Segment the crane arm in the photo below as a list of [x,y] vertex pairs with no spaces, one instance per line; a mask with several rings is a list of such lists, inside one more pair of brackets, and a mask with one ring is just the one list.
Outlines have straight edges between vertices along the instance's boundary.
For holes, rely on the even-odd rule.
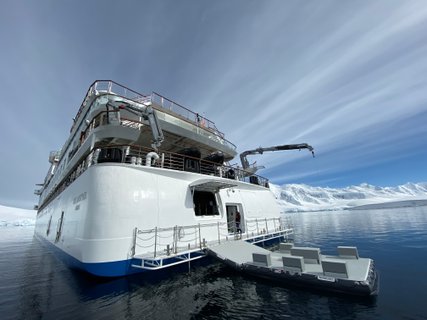
[[279,145],[281,146],[265,147],[267,148],[260,147],[256,149],[252,150],[248,150],[243,152],[240,154],[240,158],[242,163],[242,166],[244,170],[248,169],[250,166],[248,161],[247,158],[248,155],[258,154],[262,154],[267,151],[274,151],[291,150],[295,150],[308,149],[312,154],[314,158],[314,148],[306,143],[301,143],[301,144]]
[[157,151],[164,139],[163,131],[162,130],[160,124],[158,120],[156,111],[151,105],[143,103],[143,107],[133,105],[127,102],[119,101],[121,102],[113,102],[115,103],[108,102],[106,107],[112,107],[117,110],[120,109],[126,109],[130,112],[134,114],[142,117],[143,119],[148,121],[152,132],[152,147]]

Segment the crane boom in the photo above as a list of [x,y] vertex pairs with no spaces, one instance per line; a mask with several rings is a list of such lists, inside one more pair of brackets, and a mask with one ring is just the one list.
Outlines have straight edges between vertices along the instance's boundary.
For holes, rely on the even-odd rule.
[[[300,144],[293,144],[276,146],[263,148],[264,147],[260,147],[258,148],[253,150],[249,150],[245,151],[240,154],[240,157],[242,164],[243,169],[249,171],[247,170],[251,167],[247,159],[248,154],[249,155],[258,154],[262,154],[267,151],[274,151],[291,150],[295,150],[308,149],[312,154],[314,158],[314,148],[306,143],[302,143]],[[259,168],[255,167],[254,166],[252,174],[256,172],[255,171]]]
[[107,102],[106,107],[112,107],[116,110],[122,109],[126,109],[133,114],[140,116],[148,121],[150,127],[152,132],[152,145],[153,149],[157,151],[161,144],[164,140],[164,135],[161,127],[159,123],[156,111],[150,104],[143,103],[142,106],[138,105],[133,105],[127,102],[120,101],[118,102]]

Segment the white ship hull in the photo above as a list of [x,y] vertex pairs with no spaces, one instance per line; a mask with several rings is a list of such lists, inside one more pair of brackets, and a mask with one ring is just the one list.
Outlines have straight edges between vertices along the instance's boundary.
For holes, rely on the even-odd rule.
[[[173,259],[173,250],[177,251],[177,239],[170,241],[165,232],[163,238],[159,233],[154,239],[149,237],[137,239],[136,230],[163,229],[178,226],[199,226],[199,231],[195,230],[193,236],[189,231],[180,230],[179,238],[182,244],[188,243],[188,248],[202,247],[202,243],[210,243],[233,237],[233,232],[219,227],[231,222],[227,213],[228,207],[235,206],[242,214],[243,237],[270,233],[280,229],[274,219],[280,219],[280,214],[274,196],[268,188],[235,180],[182,171],[131,164],[117,163],[103,163],[90,166],[70,185],[58,196],[39,212],[36,224],[35,234],[55,247],[68,264],[98,276],[121,276],[148,269],[132,267],[137,257],[148,256],[158,255],[169,256]],[[218,190],[215,194],[218,211],[215,215],[195,215],[192,186],[199,182],[208,187],[226,185],[232,183],[233,187],[228,186]],[[256,221],[256,225],[248,226],[249,221]]]

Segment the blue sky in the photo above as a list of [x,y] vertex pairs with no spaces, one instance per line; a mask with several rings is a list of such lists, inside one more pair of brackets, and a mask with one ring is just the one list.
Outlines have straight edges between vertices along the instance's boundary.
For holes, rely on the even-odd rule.
[[239,152],[256,147],[305,142],[315,146],[315,160],[305,151],[268,153],[248,159],[266,167],[260,174],[269,177],[275,184],[304,183],[317,186],[339,187],[366,182],[377,185],[390,186],[411,182],[427,181],[427,7],[424,1],[249,1],[23,1],[4,0],[1,4],[0,17],[1,69],[0,78],[1,102],[0,133],[3,138],[0,159],[0,204],[31,208],[38,200],[33,194],[34,184],[43,181],[48,165],[48,151],[59,149],[65,141],[73,118],[89,85],[96,79],[111,79],[143,93],[158,92],[204,115],[214,121],[227,138],[236,144]]

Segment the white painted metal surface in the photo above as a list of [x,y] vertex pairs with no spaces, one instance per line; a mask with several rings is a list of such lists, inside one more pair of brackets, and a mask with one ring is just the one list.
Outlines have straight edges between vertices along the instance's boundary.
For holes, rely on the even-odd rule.
[[[105,262],[130,259],[131,255],[134,227],[144,230],[157,227],[162,228],[172,227],[176,225],[185,226],[210,223],[215,225],[209,230],[204,230],[204,238],[208,241],[216,240],[218,236],[217,223],[227,223],[226,204],[241,204],[242,208],[243,223],[247,220],[258,220],[257,225],[248,226],[248,234],[267,232],[267,228],[272,232],[279,227],[276,222],[268,221],[264,219],[279,218],[280,214],[273,195],[269,189],[233,180],[233,189],[228,188],[219,190],[217,197],[219,214],[214,216],[195,216],[190,184],[200,179],[202,175],[198,174],[151,167],[109,163],[91,166],[71,185],[47,207],[40,212],[36,226],[36,233],[54,243],[58,222],[63,211],[64,219],[60,240],[54,244],[82,262]],[[136,247],[136,255],[144,253],[144,248]],[[227,183],[228,179],[212,178],[212,181],[223,181]],[[50,231],[46,236],[48,221],[51,220]]]
[[[232,239],[236,230],[233,213],[240,210],[242,237],[257,238],[280,235],[283,227],[279,221],[280,213],[274,197],[265,179],[258,185],[244,182],[245,175],[239,173],[239,169],[208,161],[200,161],[199,173],[183,168],[186,158],[176,153],[176,148],[197,147],[203,151],[205,157],[221,150],[229,161],[236,153],[234,145],[227,141],[213,123],[208,121],[203,125],[190,118],[198,115],[177,104],[170,105],[175,109],[188,112],[186,117],[165,109],[159,111],[159,120],[165,131],[165,145],[168,149],[154,156],[143,146],[150,145],[151,132],[142,117],[122,110],[122,103],[134,103],[143,108],[150,99],[109,81],[102,90],[98,82],[91,86],[77,114],[68,139],[62,150],[50,157],[52,165],[40,190],[40,200],[35,233],[80,263],[88,264],[127,261],[140,256],[152,257],[171,254],[168,250],[174,249],[176,254],[195,249],[202,245]],[[216,207],[210,214],[195,211],[194,192],[211,192],[207,205]],[[165,234],[156,233],[154,247],[150,240],[137,241],[136,236],[153,236],[139,231],[150,230],[171,230],[180,227],[172,240]],[[117,160],[98,162],[101,151],[107,148],[117,148],[123,152]],[[159,108],[165,108],[162,96],[154,95],[162,100],[153,102]],[[196,230],[199,225],[204,225],[203,232]],[[124,92],[119,97],[115,88]]]

